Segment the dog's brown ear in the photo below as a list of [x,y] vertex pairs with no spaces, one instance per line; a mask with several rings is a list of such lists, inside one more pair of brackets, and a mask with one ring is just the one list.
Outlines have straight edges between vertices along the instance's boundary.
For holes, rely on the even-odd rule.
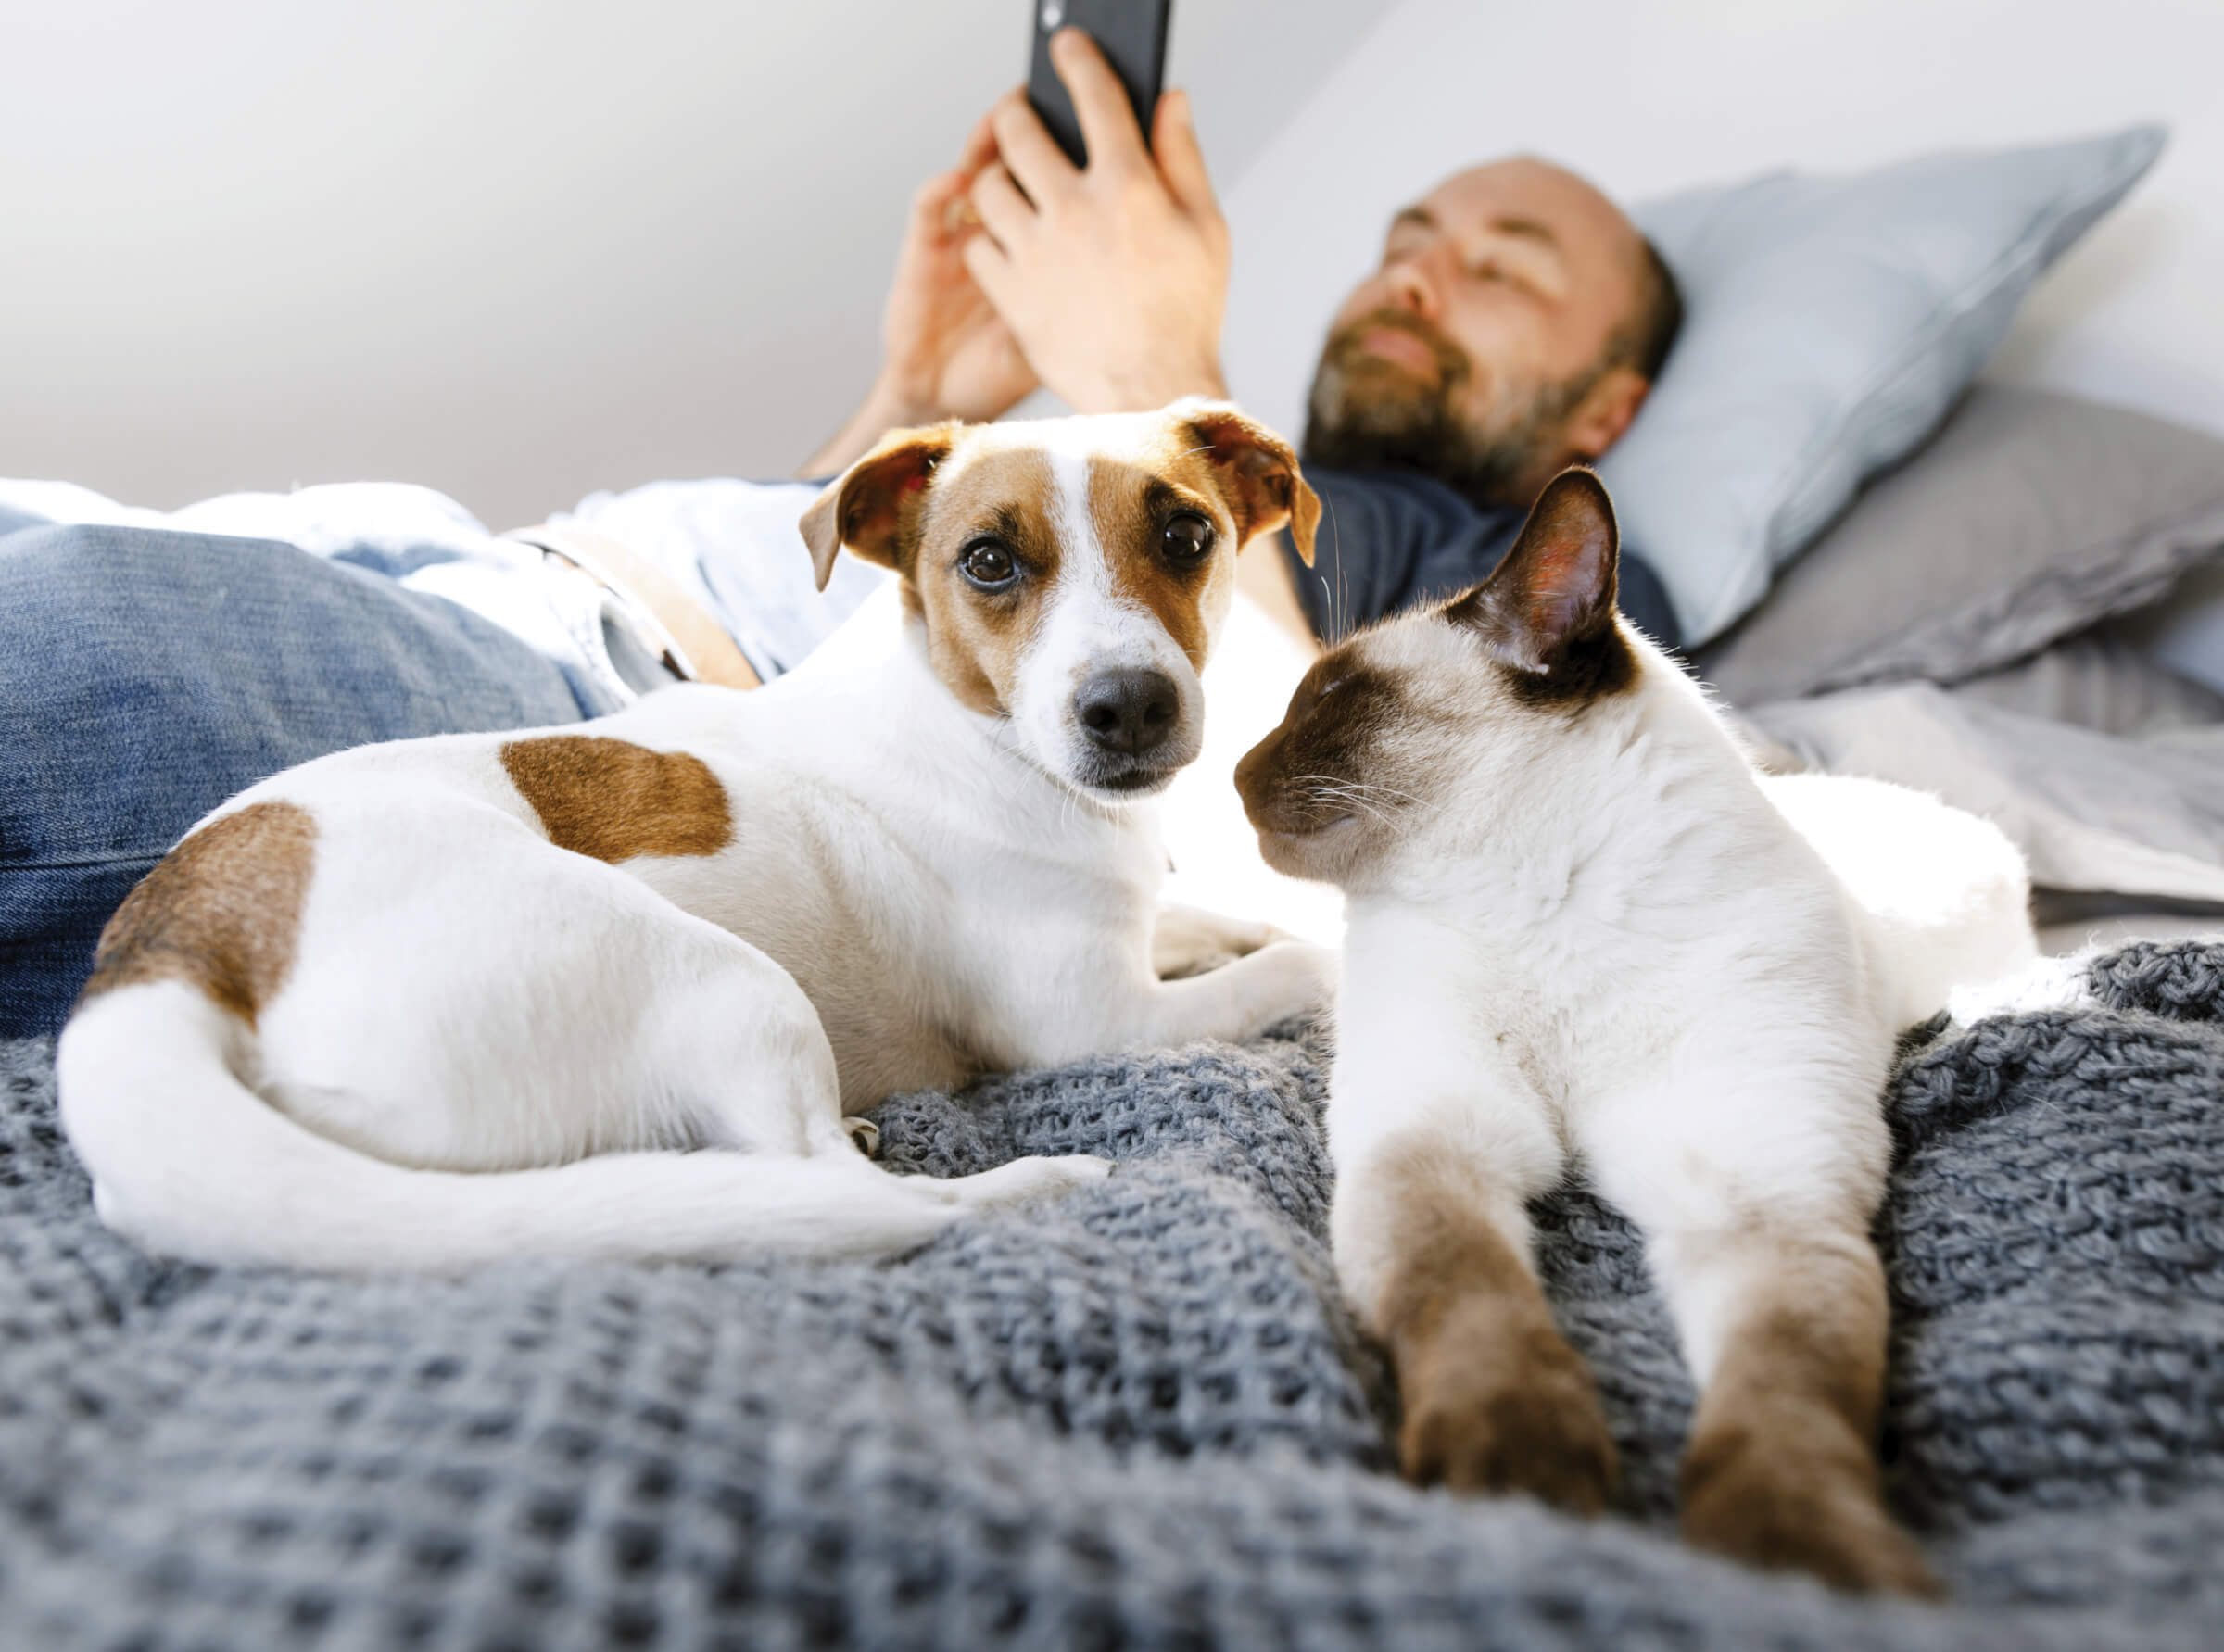
[[1535,679],[1534,687],[1561,695],[1608,692],[1632,670],[1625,644],[1613,624],[1619,536],[1610,497],[1597,476],[1587,469],[1571,468],[1555,478],[1540,495],[1512,548],[1486,581],[1448,605],[1445,617],[1473,629],[1502,662]]
[[859,558],[901,572],[930,476],[954,446],[954,425],[892,430],[822,492],[802,516],[798,526],[813,558],[816,585],[823,592],[828,582],[836,555],[844,545]]
[[1309,567],[1321,508],[1318,497],[1304,479],[1292,446],[1272,431],[1225,402],[1183,403],[1176,410],[1192,445],[1209,460],[1238,524],[1240,544],[1286,524],[1301,558]]

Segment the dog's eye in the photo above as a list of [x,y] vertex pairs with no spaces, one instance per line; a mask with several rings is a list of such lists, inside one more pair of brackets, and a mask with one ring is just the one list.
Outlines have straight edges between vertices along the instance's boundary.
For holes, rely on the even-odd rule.
[[1009,549],[995,539],[984,537],[968,543],[960,553],[957,566],[964,576],[978,588],[989,591],[999,591],[1008,588],[1018,577],[1018,566]]
[[1189,511],[1175,513],[1167,523],[1162,532],[1162,545],[1165,554],[1175,562],[1194,562],[1211,550],[1214,537],[1213,526],[1201,515]]

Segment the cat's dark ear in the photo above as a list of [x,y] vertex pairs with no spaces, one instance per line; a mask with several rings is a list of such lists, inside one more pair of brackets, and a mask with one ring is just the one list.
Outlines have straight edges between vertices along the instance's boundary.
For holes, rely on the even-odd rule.
[[1577,468],[1561,473],[1540,495],[1511,549],[1487,580],[1449,605],[1445,617],[1473,631],[1496,658],[1515,671],[1528,692],[1541,698],[1593,697],[1624,686],[1634,673],[1634,660],[1614,624],[1618,534],[1610,497],[1593,472]]

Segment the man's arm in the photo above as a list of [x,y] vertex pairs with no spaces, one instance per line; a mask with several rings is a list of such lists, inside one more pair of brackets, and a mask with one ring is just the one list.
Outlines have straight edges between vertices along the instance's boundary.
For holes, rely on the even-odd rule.
[[883,317],[884,364],[864,403],[842,429],[802,463],[799,476],[825,476],[843,470],[891,428],[957,419],[986,421],[1001,415],[1033,389],[1038,382],[1016,339],[969,273],[962,252],[966,242],[980,233],[967,193],[997,151],[991,122],[986,117],[975,128],[955,168],[927,181],[915,195]]

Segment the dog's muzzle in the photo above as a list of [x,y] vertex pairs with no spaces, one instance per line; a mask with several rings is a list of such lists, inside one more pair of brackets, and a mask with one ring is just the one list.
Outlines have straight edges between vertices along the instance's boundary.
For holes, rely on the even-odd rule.
[[1070,710],[1084,744],[1079,779],[1095,788],[1114,792],[1138,792],[1156,788],[1194,756],[1194,741],[1176,738],[1183,729],[1182,691],[1169,675],[1155,669],[1125,667],[1103,671],[1086,680],[1075,694]]
[[1181,706],[1180,689],[1165,673],[1142,669],[1120,669],[1101,673],[1083,685],[1074,699],[1074,717],[1089,741],[1107,752],[1139,759],[1162,748],[1178,725]]

